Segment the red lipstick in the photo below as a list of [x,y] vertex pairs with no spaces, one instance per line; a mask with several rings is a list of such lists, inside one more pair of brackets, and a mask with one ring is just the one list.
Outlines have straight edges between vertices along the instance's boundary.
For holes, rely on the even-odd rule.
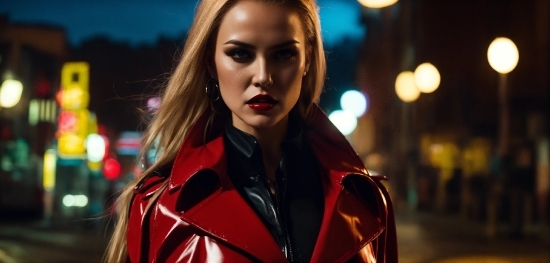
[[248,101],[245,103],[252,109],[258,111],[267,111],[272,109],[278,102],[278,101],[274,99],[274,98],[267,94],[258,94],[252,98]]

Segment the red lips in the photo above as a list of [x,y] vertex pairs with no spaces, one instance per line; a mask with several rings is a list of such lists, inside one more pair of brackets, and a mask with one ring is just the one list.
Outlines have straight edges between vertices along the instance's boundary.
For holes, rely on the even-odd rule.
[[246,102],[249,107],[254,110],[259,111],[267,111],[272,109],[278,102],[278,101],[274,99],[274,98],[267,94],[258,94]]

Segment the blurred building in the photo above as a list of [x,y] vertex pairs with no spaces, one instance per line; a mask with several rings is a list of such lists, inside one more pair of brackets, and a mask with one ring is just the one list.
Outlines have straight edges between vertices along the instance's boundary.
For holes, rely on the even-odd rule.
[[23,83],[23,91],[20,101],[14,106],[10,108],[0,108],[0,155],[1,160],[0,183],[0,208],[39,212],[42,206],[42,164],[45,151],[54,142],[58,109],[55,99],[55,95],[59,88],[60,71],[62,64],[67,58],[67,45],[64,29],[39,25],[11,24],[8,17],[0,16],[0,74],[2,82],[7,79],[15,79]]
[[[497,37],[507,37],[514,41],[519,51],[519,62],[516,68],[508,74],[509,130],[509,159],[500,161],[499,169],[513,169],[512,152],[526,142],[534,148],[548,140],[550,116],[550,2],[545,0],[459,1],[400,0],[396,5],[381,9],[363,9],[363,18],[368,31],[361,50],[360,61],[356,77],[360,88],[371,97],[370,111],[364,118],[375,124],[375,146],[370,153],[384,158],[370,158],[379,161],[372,164],[381,166],[381,172],[389,175],[393,192],[398,202],[431,208],[458,210],[471,214],[482,208],[468,207],[468,203],[476,202],[481,203],[487,198],[486,194],[488,185],[497,180],[506,181],[510,178],[491,178],[491,172],[497,177],[504,175],[491,167],[491,161],[498,143],[500,115],[498,98],[499,74],[490,67],[487,58],[489,44]],[[417,66],[428,61],[436,66],[441,76],[439,88],[434,93],[422,94],[415,102],[403,103],[395,94],[395,79],[399,72],[406,70],[414,71]],[[538,177],[539,190],[530,189],[530,194],[543,193],[535,205],[548,200],[548,156],[537,159],[533,156],[530,166],[543,166],[528,176]],[[537,214],[547,214],[549,207],[545,205]]]

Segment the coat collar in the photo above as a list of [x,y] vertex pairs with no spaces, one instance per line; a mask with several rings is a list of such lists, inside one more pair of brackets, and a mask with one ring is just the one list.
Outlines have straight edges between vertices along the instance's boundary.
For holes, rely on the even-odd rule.
[[[315,105],[311,124],[306,131],[306,137],[312,140],[311,144],[318,160],[322,167],[331,172],[329,175],[331,179],[341,184],[344,178],[349,174],[359,174],[368,175],[368,171],[364,166],[361,160],[346,139],[329,120],[319,107]],[[172,174],[177,176],[170,176],[169,189],[179,188],[198,171],[206,169],[211,169],[217,172],[225,171],[226,167],[220,161],[225,153],[223,150],[222,131],[219,127],[213,127],[214,139],[205,142],[205,127],[207,123],[209,113],[207,112],[200,117],[191,129],[185,139],[177,155],[172,168]],[[215,119],[214,123],[220,123],[224,120]],[[223,180],[222,183],[229,183]],[[325,153],[332,153],[329,155]]]
[[[214,139],[204,143],[204,128],[208,119],[204,113],[190,131],[178,153],[174,162],[168,188],[169,192],[178,195],[177,191],[183,189],[186,182],[201,170],[213,170],[219,177],[221,189],[188,211],[179,211],[182,220],[215,237],[250,254],[264,262],[286,262],[284,255],[266,227],[261,220],[236,190],[230,180],[226,170],[227,162],[224,149],[223,134],[217,130]],[[256,240],[264,240],[261,242],[253,242]]]
[[[191,177],[201,170],[212,170],[219,175],[221,186],[220,190],[188,211],[181,211],[181,219],[220,239],[249,253],[262,261],[280,262],[287,261],[279,247],[261,220],[234,188],[226,172],[227,163],[221,130],[209,141],[204,144],[204,129],[208,114],[203,114],[188,134],[175,159],[168,187],[169,193],[177,194]],[[330,122],[320,108],[315,107],[313,120],[306,133],[323,172],[326,177],[323,181],[325,197],[325,210],[320,231],[311,261],[326,261],[335,262],[347,260],[380,234],[384,230],[378,218],[371,214],[355,196],[344,190],[343,181],[349,174],[356,174],[364,177],[371,182],[364,166],[345,138]]]

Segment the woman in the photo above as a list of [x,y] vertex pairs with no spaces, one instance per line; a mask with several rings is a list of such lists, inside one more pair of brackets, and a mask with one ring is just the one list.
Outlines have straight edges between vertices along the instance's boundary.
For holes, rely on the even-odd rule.
[[182,58],[167,85],[161,104],[144,137],[144,149],[151,147],[156,137],[160,137],[158,159],[124,190],[119,200],[119,218],[107,255],[108,262],[216,262],[285,262],[397,262],[397,252],[393,214],[387,193],[378,181],[369,176],[362,163],[349,144],[315,104],[320,95],[325,73],[325,66],[319,21],[314,0],[236,0],[204,0],[198,7],[194,23],[189,32]]

